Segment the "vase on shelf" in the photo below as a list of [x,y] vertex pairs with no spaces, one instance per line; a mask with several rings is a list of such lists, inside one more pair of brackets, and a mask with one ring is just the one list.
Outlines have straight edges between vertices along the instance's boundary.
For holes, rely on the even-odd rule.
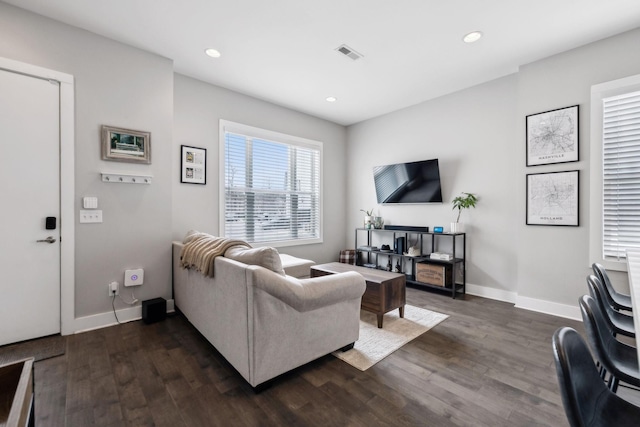
[[365,216],[364,219],[364,228],[369,229],[375,228],[373,226],[374,223],[373,216]]
[[456,222],[452,222],[451,225],[450,232],[453,233],[463,233],[464,231],[464,224],[462,223]]
[[379,216],[375,216],[374,218],[373,216],[373,227],[376,229],[382,229],[384,224],[384,220],[383,218]]

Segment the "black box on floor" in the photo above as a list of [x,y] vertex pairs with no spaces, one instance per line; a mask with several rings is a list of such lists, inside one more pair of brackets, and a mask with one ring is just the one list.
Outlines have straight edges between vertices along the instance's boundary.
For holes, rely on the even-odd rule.
[[153,298],[155,299],[146,300],[142,301],[142,318],[144,322],[148,324],[163,320],[166,318],[166,300],[163,298]]

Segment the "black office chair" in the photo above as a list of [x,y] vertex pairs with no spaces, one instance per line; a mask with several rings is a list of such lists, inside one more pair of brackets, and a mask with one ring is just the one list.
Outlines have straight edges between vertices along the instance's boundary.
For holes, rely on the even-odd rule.
[[622,381],[640,388],[640,371],[638,363],[638,357],[636,348],[616,340],[596,301],[587,294],[578,299],[584,324],[590,346],[596,357],[605,369],[610,373],[609,388],[615,393],[618,386],[618,381]]
[[603,266],[595,262],[592,266],[593,271],[603,285],[606,292],[605,296],[611,305],[617,310],[621,310],[632,311],[632,303],[630,295],[623,294],[615,290],[610,280],[606,270]]
[[605,296],[606,291],[603,285],[597,277],[593,275],[589,275],[587,278],[587,283],[590,295],[597,303],[614,333],[624,335],[635,339],[635,329],[633,317],[615,310],[609,303]]
[[553,336],[553,350],[557,375],[564,408],[569,422],[572,427],[604,427],[608,426],[625,427],[637,427],[640,419],[640,408],[623,399],[608,389],[601,379],[595,366],[587,345],[582,338],[574,329],[566,327],[557,330]]

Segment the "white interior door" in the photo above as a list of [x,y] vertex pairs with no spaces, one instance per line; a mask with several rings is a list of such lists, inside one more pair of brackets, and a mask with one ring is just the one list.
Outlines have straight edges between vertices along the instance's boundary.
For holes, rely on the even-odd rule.
[[[0,230],[3,241],[0,247],[0,287],[3,303],[0,312],[0,345],[60,333],[60,127],[60,95],[58,83],[0,69],[0,144],[2,148],[0,156]],[[46,217],[56,217],[55,229],[46,229]]]

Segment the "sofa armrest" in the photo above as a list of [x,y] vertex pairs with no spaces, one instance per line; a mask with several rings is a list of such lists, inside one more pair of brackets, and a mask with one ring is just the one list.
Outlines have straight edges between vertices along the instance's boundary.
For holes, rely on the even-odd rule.
[[283,277],[259,267],[252,266],[248,268],[254,273],[254,286],[259,289],[280,300],[300,312],[305,312],[349,300],[361,298],[366,289],[366,284],[363,276],[355,272],[350,272],[304,279],[297,279],[289,276]]

